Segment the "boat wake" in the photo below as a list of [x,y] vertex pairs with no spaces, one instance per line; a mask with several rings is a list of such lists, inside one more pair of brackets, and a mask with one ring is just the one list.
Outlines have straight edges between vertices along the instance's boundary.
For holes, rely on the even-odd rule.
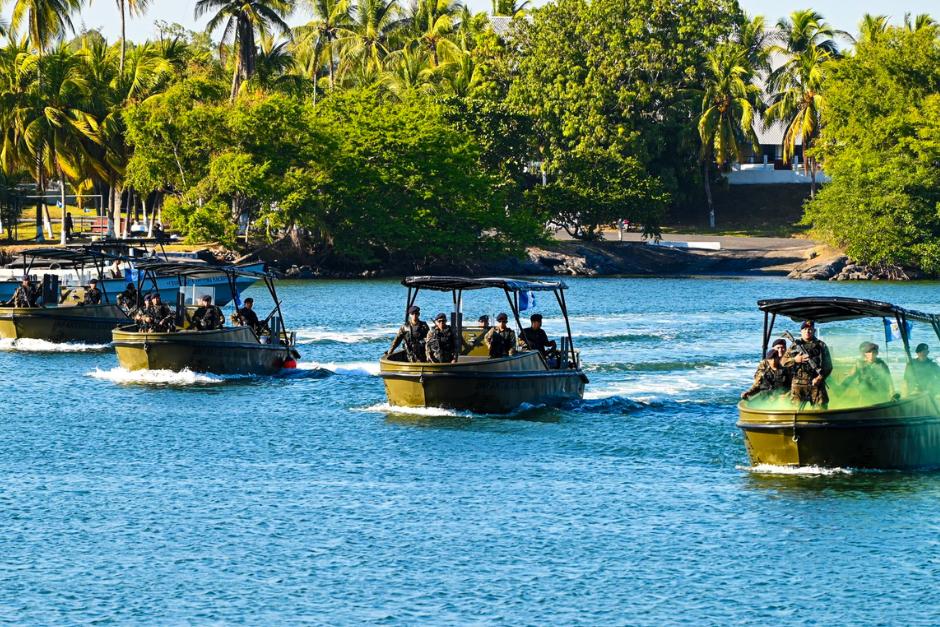
[[653,404],[635,400],[622,396],[613,396],[598,398],[589,398],[571,402],[570,404],[564,406],[564,409],[576,412],[589,413],[612,414],[621,414],[630,413],[650,408]]
[[851,469],[838,467],[802,466],[784,466],[768,464],[760,464],[753,466],[736,466],[737,469],[744,470],[753,474],[768,475],[818,476],[849,475],[854,474]]
[[310,362],[302,362],[298,364],[298,368],[313,369],[320,369],[337,375],[354,376],[378,376],[380,369],[379,362],[363,361],[339,363],[331,362],[324,363]]
[[409,407],[392,405],[386,402],[359,409],[361,411],[388,414],[402,414],[420,417],[462,417],[467,418],[475,415],[473,412],[431,407]]
[[356,344],[381,340],[391,341],[398,328],[389,327],[363,328],[351,330],[337,330],[318,327],[297,329],[298,344]]
[[107,343],[103,344],[88,344],[77,342],[55,343],[37,339],[24,338],[20,339],[0,339],[0,351],[9,351],[45,353],[105,352],[111,349],[111,345]]
[[253,378],[253,375],[219,375],[204,373],[199,373],[186,369],[181,371],[161,370],[130,370],[120,367],[116,367],[108,370],[96,369],[86,374],[90,377],[122,385],[192,386],[193,385],[215,385],[234,380]]

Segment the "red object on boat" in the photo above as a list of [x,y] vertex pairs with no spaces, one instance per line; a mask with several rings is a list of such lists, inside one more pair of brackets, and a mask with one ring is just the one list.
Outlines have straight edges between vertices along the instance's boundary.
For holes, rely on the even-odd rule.
[[294,359],[290,358],[288,358],[283,362],[282,367],[282,368],[289,369],[293,369],[297,367],[297,363]]

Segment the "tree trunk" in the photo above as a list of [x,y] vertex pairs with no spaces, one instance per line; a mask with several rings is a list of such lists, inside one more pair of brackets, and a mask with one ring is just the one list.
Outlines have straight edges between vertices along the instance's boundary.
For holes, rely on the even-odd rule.
[[36,208],[35,222],[36,236],[36,241],[40,242],[44,241],[43,228],[43,199],[44,181],[42,171],[41,158],[37,153],[36,162],[36,167],[37,193],[38,198]]
[[60,180],[60,196],[61,208],[60,225],[61,229],[60,236],[60,245],[64,246],[67,242],[66,219],[67,214],[66,199],[66,182],[61,167],[58,168],[58,173]]
[[118,0],[119,11],[120,13],[121,37],[120,60],[119,69],[122,76],[125,66],[126,48],[126,27],[125,4],[125,0]]
[[329,44],[327,48],[328,48],[328,66],[329,76],[330,90],[333,91],[335,86],[334,79],[333,56],[333,49],[332,44]]
[[235,64],[235,68],[233,73],[230,98],[232,102],[235,102],[239,87],[240,58],[236,57]]
[[816,174],[817,168],[815,159],[813,159],[810,166],[811,182],[811,199],[815,199],[816,187]]
[[113,228],[115,237],[120,239],[122,230],[121,226],[122,212],[123,190],[118,183],[113,186],[114,201],[112,206],[113,224],[114,224]]
[[709,170],[709,162],[707,159],[703,165],[704,183],[707,202],[709,222],[709,227],[714,229],[716,225],[714,206],[710,187]]

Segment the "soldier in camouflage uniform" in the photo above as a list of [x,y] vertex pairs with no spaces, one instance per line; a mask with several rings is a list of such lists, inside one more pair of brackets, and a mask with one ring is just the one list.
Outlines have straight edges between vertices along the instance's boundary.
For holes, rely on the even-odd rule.
[[127,311],[129,311],[137,307],[138,303],[139,294],[134,284],[135,283],[128,283],[126,288],[117,298],[117,303]]
[[82,305],[97,305],[101,304],[102,296],[101,291],[97,288],[98,280],[92,278],[85,290]]
[[212,296],[206,295],[201,298],[201,306],[196,309],[191,318],[192,323],[194,328],[201,331],[221,329],[224,325],[224,315],[219,307],[212,305]]
[[383,356],[391,355],[399,345],[404,341],[407,357],[410,362],[426,362],[426,353],[425,344],[429,329],[428,325],[420,319],[420,307],[412,306],[409,310],[409,319],[407,323],[401,326],[390,348]]
[[21,285],[17,287],[11,299],[5,303],[6,306],[26,308],[36,307],[39,294],[38,290],[32,285],[28,277],[24,276],[22,279]]
[[433,363],[457,363],[457,346],[456,335],[452,327],[447,325],[447,316],[443,313],[439,313],[434,320],[434,326],[429,332],[426,338],[426,349],[428,360]]
[[489,350],[489,358],[496,358],[504,357],[515,354],[517,341],[515,332],[507,326],[508,321],[508,317],[506,313],[499,313],[496,318],[497,324],[486,333],[484,340]]
[[878,357],[879,348],[877,344],[867,341],[861,343],[859,349],[862,356],[857,362],[842,383],[843,387],[854,386],[862,398],[867,402],[885,402],[894,396],[894,387],[889,368],[886,362]]
[[764,359],[759,364],[754,377],[753,385],[746,391],[741,394],[741,398],[746,400],[756,395],[767,396],[781,396],[790,390],[791,384],[789,371],[780,364],[780,351],[775,347],[768,350]]
[[[804,403],[808,402],[813,405],[823,406],[827,405],[829,400],[826,388],[826,380],[832,372],[832,363],[829,350],[825,343],[816,337],[814,321],[805,321],[801,326],[801,339],[795,341],[781,361],[782,365],[791,371],[791,400],[796,403]],[[819,373],[809,363],[811,357],[819,368]],[[801,346],[805,350],[809,357],[800,350]]]
[[154,293],[151,298],[151,305],[145,312],[144,319],[149,331],[158,332],[170,332],[175,331],[174,316],[169,306],[162,302],[159,293]]

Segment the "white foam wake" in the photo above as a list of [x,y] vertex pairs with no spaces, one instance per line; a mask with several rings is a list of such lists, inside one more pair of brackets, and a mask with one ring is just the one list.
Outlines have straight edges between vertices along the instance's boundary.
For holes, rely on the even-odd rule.
[[64,353],[73,352],[101,352],[111,349],[111,344],[88,344],[77,342],[54,343],[39,339],[22,338],[20,339],[0,339],[0,350],[5,351],[55,353],[60,352]]
[[386,339],[390,342],[398,328],[390,327],[362,328],[351,330],[338,330],[319,327],[297,329],[298,344],[307,344],[325,342],[352,344]]
[[319,369],[326,370],[338,375],[357,376],[377,376],[381,370],[378,362],[366,361],[358,361],[356,362],[337,363],[333,362],[324,363],[310,362],[302,362],[298,363],[298,369]]
[[93,371],[86,373],[90,377],[123,385],[141,384],[146,385],[172,385],[179,386],[217,384],[233,379],[244,378],[250,375],[229,375],[225,376],[194,372],[187,369],[181,371],[161,370],[130,370],[120,367],[116,367],[109,370],[102,370],[97,368]]
[[751,467],[741,466],[737,466],[737,469],[746,471],[755,474],[814,476],[851,475],[853,471],[847,468],[835,467],[830,468],[817,466],[784,466],[768,464],[759,464]]
[[425,417],[469,417],[473,415],[471,412],[462,412],[443,408],[427,407],[409,407],[392,405],[386,402],[359,409],[362,411],[381,413],[404,414]]

